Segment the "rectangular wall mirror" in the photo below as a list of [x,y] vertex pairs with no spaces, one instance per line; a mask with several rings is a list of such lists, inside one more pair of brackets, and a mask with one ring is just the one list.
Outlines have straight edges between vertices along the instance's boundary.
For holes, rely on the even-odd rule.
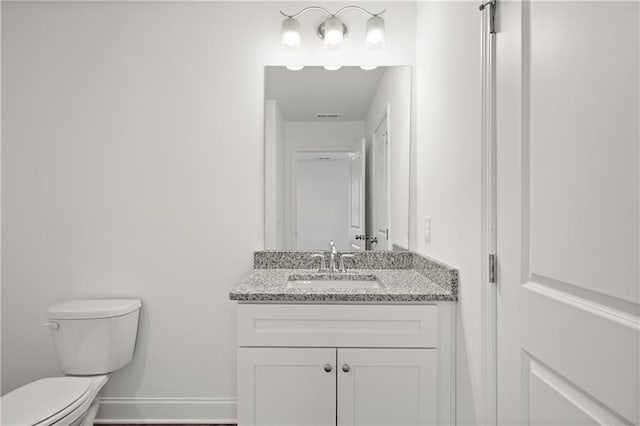
[[331,239],[339,250],[388,250],[408,248],[411,97],[411,68],[407,66],[386,67],[364,70],[359,67],[345,67],[331,71],[321,67],[306,67],[295,72],[283,67],[265,67],[265,248],[281,250],[326,250]]

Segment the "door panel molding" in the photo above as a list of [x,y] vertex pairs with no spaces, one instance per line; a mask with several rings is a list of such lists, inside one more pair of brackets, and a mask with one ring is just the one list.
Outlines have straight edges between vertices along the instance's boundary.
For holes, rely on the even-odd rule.
[[523,351],[522,361],[523,375],[522,385],[523,405],[523,424],[536,424],[536,419],[532,419],[530,411],[532,399],[543,396],[534,394],[534,389],[540,389],[540,386],[534,386],[536,380],[546,385],[546,389],[553,392],[559,397],[591,419],[597,424],[605,426],[622,425],[632,425],[633,423],[610,409],[587,392],[528,353]]
[[637,416],[637,367],[639,352],[637,330],[603,318],[586,310],[577,308],[527,289],[520,289],[519,320],[520,324],[519,329],[520,336],[518,353],[525,351],[568,380],[603,403],[622,417],[635,420]]
[[614,322],[640,332],[640,318],[638,315],[639,306],[630,302],[612,297],[546,277],[533,274],[530,281],[524,284],[523,288],[537,293],[543,296],[548,297],[557,301],[585,311],[598,316],[605,320]]

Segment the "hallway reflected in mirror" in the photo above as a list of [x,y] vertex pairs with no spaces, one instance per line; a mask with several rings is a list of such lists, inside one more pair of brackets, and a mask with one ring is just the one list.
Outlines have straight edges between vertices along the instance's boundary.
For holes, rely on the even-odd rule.
[[330,72],[322,67],[308,67],[295,71],[282,67],[267,67],[265,74],[265,248],[283,250],[325,250],[332,239],[340,251],[383,250],[408,247],[411,94],[411,67],[380,67],[366,71],[358,67],[345,67]]

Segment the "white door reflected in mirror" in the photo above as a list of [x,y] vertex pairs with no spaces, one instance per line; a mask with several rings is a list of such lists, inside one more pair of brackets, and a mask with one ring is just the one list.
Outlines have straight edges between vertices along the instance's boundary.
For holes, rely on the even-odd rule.
[[374,238],[369,241],[371,250],[385,250],[389,249],[389,210],[390,206],[389,181],[389,154],[388,150],[389,146],[387,118],[386,115],[375,130],[372,142],[373,150],[372,188],[374,209],[372,218],[373,224],[372,228],[375,232]]
[[350,160],[350,190],[349,194],[350,212],[349,234],[350,242],[349,250],[358,251],[366,249],[366,242],[362,237],[366,232],[365,224],[366,222],[365,213],[366,207],[365,202],[366,178],[365,174],[366,166],[366,140],[363,138],[354,144]]
[[350,246],[348,232],[351,206],[350,201],[350,181],[352,173],[350,153],[346,152],[297,152],[296,177],[296,210],[297,220],[296,247],[301,249],[326,248],[328,240],[333,240],[338,250],[349,250]]
[[356,67],[342,67],[338,70],[328,72],[323,67],[307,67],[295,72],[282,67],[266,67],[265,79],[265,248],[283,250],[325,250],[332,239],[339,251],[408,249],[409,186],[411,95],[411,67],[378,67],[369,71]]

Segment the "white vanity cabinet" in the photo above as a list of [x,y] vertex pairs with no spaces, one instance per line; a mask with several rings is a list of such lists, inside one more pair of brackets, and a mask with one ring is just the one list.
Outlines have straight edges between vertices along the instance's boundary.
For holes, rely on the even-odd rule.
[[452,425],[454,417],[454,372],[453,368],[454,344],[453,327],[455,303],[440,302],[426,305],[342,304],[238,304],[238,426],[332,425],[349,426]]
[[337,387],[338,393],[337,424],[346,426],[359,425],[436,425],[437,350],[433,349],[392,349],[340,348],[338,352],[338,374]]
[[336,424],[336,387],[335,348],[239,348],[238,353],[238,392],[239,406],[238,411],[239,425],[289,425],[328,426]]

